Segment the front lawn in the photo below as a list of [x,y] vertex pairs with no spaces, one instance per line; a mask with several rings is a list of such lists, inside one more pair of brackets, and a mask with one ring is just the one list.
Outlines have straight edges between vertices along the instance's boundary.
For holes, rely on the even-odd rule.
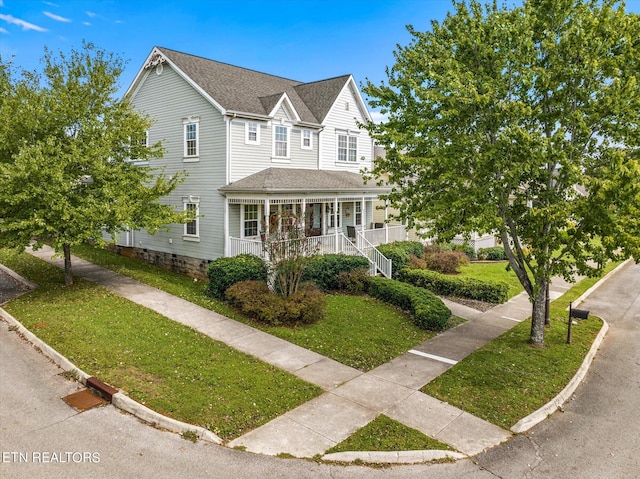
[[[482,347],[421,389],[424,393],[428,394],[506,429],[544,405],[559,393],[576,373],[602,326],[601,319],[591,316],[585,321],[580,321],[572,328],[572,344],[566,345],[568,305],[596,282],[599,278],[588,278],[575,285],[561,297],[551,303],[551,324],[545,331],[546,348],[533,348],[528,343],[531,325],[530,320],[521,323],[486,345]],[[605,273],[614,268],[618,263],[606,266]]]
[[460,266],[460,272],[459,276],[464,277],[470,277],[483,280],[500,281],[506,282],[509,286],[509,299],[523,291],[523,288],[516,275],[511,269],[507,270],[508,261],[500,261],[498,262],[473,262],[467,265]]
[[319,323],[294,327],[275,327],[261,324],[240,314],[224,303],[206,295],[206,282],[196,282],[182,275],[170,272],[156,266],[120,256],[112,252],[88,246],[74,247],[73,254],[125,275],[252,326],[347,365],[365,371],[372,369],[411,349],[434,334],[417,328],[408,315],[389,305],[366,296],[328,295],[325,319]]
[[97,285],[77,278],[74,287],[64,287],[63,271],[28,254],[15,254],[0,249],[0,262],[39,285],[37,289],[10,302],[4,308],[39,337],[69,359],[84,371],[126,391],[129,396],[160,413],[189,423],[206,427],[227,441],[271,420],[320,394],[321,389],[236,350],[156,313],[122,298]]

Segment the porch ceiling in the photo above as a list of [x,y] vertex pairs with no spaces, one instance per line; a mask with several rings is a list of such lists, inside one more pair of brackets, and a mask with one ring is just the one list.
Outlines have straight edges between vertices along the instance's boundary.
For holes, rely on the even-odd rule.
[[252,196],[257,194],[268,195],[280,194],[289,195],[293,194],[308,197],[342,197],[346,196],[359,197],[375,197],[380,194],[387,193],[391,189],[376,186],[375,183],[365,184],[363,176],[353,172],[284,168],[268,168],[259,172],[227,185],[218,190],[230,197],[244,196],[248,194]]

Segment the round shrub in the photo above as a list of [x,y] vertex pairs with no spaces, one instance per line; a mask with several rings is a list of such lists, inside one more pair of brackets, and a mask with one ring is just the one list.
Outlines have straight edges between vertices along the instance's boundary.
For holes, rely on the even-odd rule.
[[346,272],[346,270],[338,274],[336,281],[338,291],[345,292],[352,294],[362,294],[365,290],[367,281],[370,276],[368,269],[360,268]]
[[265,282],[249,280],[236,283],[227,289],[226,294],[227,300],[244,314],[256,320],[270,325],[307,324],[313,323],[323,319],[326,303],[324,295],[317,287],[309,283],[305,284],[296,292],[285,298],[271,292]]
[[461,265],[470,263],[467,255],[461,251],[443,251],[437,253],[429,254],[425,254],[424,259],[427,269],[439,272],[445,274],[451,274],[458,273]]
[[246,254],[236,256],[219,258],[211,262],[206,273],[210,281],[208,289],[209,294],[214,297],[220,299],[224,299],[225,291],[231,286],[238,282],[248,280],[255,280],[267,282],[268,268],[264,260],[254,255]]
[[377,248],[384,256],[392,261],[392,277],[396,279],[397,272],[409,265],[411,255],[418,257],[422,256],[424,250],[424,246],[421,242],[415,241],[399,241],[377,246]]

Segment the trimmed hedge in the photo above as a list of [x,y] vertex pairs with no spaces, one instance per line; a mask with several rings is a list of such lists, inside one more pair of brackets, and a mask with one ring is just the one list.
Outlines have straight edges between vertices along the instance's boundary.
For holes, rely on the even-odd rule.
[[268,268],[266,263],[260,258],[254,255],[248,254],[243,254],[233,257],[225,257],[219,258],[211,262],[207,271],[207,275],[210,281],[208,291],[210,295],[219,299],[225,299],[225,292],[229,287],[238,282],[248,280],[258,280],[266,283],[268,275]]
[[310,257],[303,274],[302,281],[309,281],[315,283],[320,289],[324,291],[340,289],[339,274],[346,273],[359,269],[369,269],[369,261],[366,257],[341,254],[328,254],[326,255],[315,255]]
[[500,246],[496,247],[482,248],[478,250],[478,259],[484,259],[492,261],[496,261],[507,260],[506,255],[504,247]]
[[409,284],[394,280],[381,277],[372,277],[367,280],[366,293],[380,300],[394,305],[412,313],[414,323],[423,330],[441,331],[445,329],[452,313],[437,296],[427,290],[413,286]]
[[438,295],[461,297],[493,303],[505,303],[508,299],[508,293],[509,287],[507,283],[502,281],[490,281],[473,278],[450,276],[427,270],[417,270],[405,269],[400,271],[398,276],[400,280],[418,287],[424,288]]
[[400,241],[381,245],[377,246],[377,248],[384,256],[392,261],[392,277],[396,278],[399,271],[409,265],[411,255],[418,257],[422,256],[424,250],[424,246],[421,242],[415,241]]
[[272,325],[289,324],[309,324],[319,321],[324,318],[326,299],[323,293],[314,285],[310,283],[305,284],[296,292],[285,298],[271,292],[266,284],[261,281],[253,281],[249,280],[236,283],[226,290],[226,299],[245,314],[257,320]]

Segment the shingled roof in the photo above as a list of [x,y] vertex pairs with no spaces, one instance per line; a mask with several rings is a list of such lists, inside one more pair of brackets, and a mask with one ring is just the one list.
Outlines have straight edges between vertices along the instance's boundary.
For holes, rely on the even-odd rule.
[[247,113],[262,116],[269,115],[285,92],[303,122],[322,124],[331,107],[351,76],[345,75],[320,81],[305,83],[191,55],[157,46],[153,51],[158,51],[185,74],[227,111]]
[[340,192],[385,191],[385,189],[374,184],[365,184],[362,175],[353,172],[341,171],[280,168],[271,167],[220,188],[220,192],[247,193],[310,192],[324,191],[329,192]]

